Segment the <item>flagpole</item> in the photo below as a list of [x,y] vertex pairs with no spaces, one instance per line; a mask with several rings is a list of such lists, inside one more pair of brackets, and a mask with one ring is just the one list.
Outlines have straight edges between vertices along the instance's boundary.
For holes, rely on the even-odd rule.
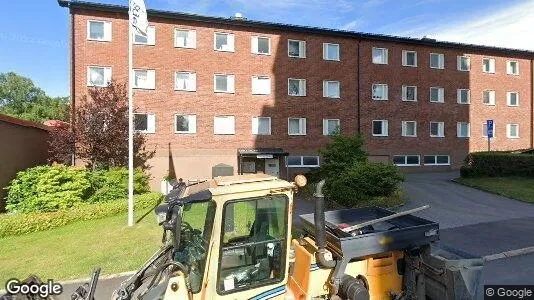
[[128,107],[128,124],[129,122],[128,131],[128,225],[129,227],[133,226],[133,213],[134,209],[133,188],[133,129],[133,93],[132,88],[133,76],[132,67],[133,63],[132,30],[132,17],[131,4],[129,5],[128,38]]

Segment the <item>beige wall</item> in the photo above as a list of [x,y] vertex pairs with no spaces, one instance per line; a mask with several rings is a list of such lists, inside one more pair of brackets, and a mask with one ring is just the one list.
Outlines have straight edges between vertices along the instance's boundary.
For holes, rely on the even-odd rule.
[[17,172],[30,167],[46,163],[48,155],[48,142],[49,134],[46,130],[38,128],[25,126],[14,124],[0,120],[0,212],[4,211],[6,192],[3,188],[7,186],[11,180],[15,177]]

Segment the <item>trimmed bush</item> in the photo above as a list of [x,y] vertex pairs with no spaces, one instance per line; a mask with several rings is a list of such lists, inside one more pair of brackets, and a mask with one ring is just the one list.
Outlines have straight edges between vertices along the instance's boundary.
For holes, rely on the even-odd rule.
[[[101,202],[106,202],[127,197],[128,193],[128,169],[123,167],[119,168],[112,168],[107,171],[94,171],[92,177],[93,187],[95,191],[88,200],[90,203]],[[149,191],[149,185],[148,178],[139,167],[134,171],[134,194],[141,194]]]
[[491,177],[502,176],[511,176],[534,177],[534,155],[528,154],[520,154],[505,152],[476,152],[470,154],[467,156],[461,169],[461,177],[482,177],[487,176]]
[[[8,214],[0,215],[0,238],[8,236],[17,235],[46,230],[62,226],[77,221],[98,219],[115,215],[127,211],[128,207],[127,200],[125,200],[102,203],[88,204],[84,204],[68,209],[64,209],[53,212],[35,212],[15,214]],[[162,194],[153,192],[135,196],[135,210],[143,210],[152,208],[161,202]]]

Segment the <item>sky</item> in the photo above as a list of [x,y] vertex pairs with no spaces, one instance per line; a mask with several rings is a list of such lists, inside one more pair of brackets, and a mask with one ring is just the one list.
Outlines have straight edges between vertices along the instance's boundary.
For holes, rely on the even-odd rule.
[[[534,0],[360,0],[144,0],[148,8],[184,12],[223,17],[233,16],[238,11],[248,19],[345,30],[413,37],[419,38],[425,36],[441,40],[523,49],[534,50]],[[21,1],[7,0],[0,11],[0,73],[14,72],[30,78],[50,96],[69,96],[69,16],[68,9],[59,7],[55,0],[29,0]],[[89,0],[87,1],[127,5],[128,0]]]

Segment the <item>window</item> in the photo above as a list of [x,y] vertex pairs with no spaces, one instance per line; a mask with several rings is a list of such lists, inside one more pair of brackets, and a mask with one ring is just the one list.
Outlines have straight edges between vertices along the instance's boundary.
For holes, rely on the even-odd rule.
[[437,166],[446,166],[450,165],[450,156],[448,155],[425,155],[424,158],[424,165]]
[[133,71],[134,73],[134,77],[133,88],[140,89],[155,89],[155,70],[138,69],[134,69]]
[[515,61],[507,61],[507,74],[512,75],[519,75],[519,62]]
[[288,156],[286,162],[286,166],[289,167],[319,167],[319,156]]
[[291,135],[306,135],[306,118],[288,118],[288,134]]
[[517,92],[507,92],[507,102],[508,106],[519,106],[519,93]]
[[402,136],[407,137],[416,137],[417,135],[417,122],[415,121],[402,121]]
[[234,34],[228,33],[215,33],[214,36],[214,50],[218,51],[229,52],[234,52]]
[[234,75],[222,74],[215,74],[214,77],[214,90],[215,92],[226,93],[234,93],[235,91],[235,77]]
[[252,53],[256,54],[269,55],[270,55],[270,38],[266,37],[262,37],[254,36],[252,38]]
[[519,124],[507,124],[506,128],[507,134],[507,138],[511,138],[516,139],[514,138],[519,138]]
[[430,122],[430,137],[444,137],[444,122]]
[[403,84],[402,89],[402,100],[405,101],[417,101],[417,87],[415,86],[404,86]]
[[147,133],[155,133],[155,115],[151,114],[136,114],[138,113],[134,114],[134,130],[138,132]]
[[87,86],[106,87],[111,80],[111,68],[109,67],[90,66],[88,67],[87,76]]
[[215,116],[214,119],[214,134],[219,135],[231,135],[235,134],[235,117],[233,116]]
[[460,71],[470,71],[470,57],[464,56],[457,56],[457,69]]
[[288,95],[291,96],[306,96],[306,80],[304,79],[297,79],[289,78],[288,81]]
[[182,91],[196,91],[196,73],[192,72],[176,72],[175,75],[175,90]]
[[252,79],[252,94],[259,95],[266,95],[271,94],[271,81],[270,77],[266,76],[253,76]]
[[470,137],[470,124],[467,122],[458,122],[457,125],[457,137],[465,138]]
[[340,98],[340,82],[338,81],[325,81],[327,80],[323,81],[323,97],[330,98]]
[[[482,131],[482,135],[483,137],[487,137],[488,136],[487,127],[487,122],[484,122],[483,125]],[[493,130],[493,137],[496,137],[496,132],[495,128],[496,128],[495,122],[494,121]]]
[[430,68],[439,69],[444,69],[444,54],[434,53],[430,53]]
[[111,22],[103,21],[88,21],[87,26],[87,39],[89,40],[100,41],[111,41],[112,37],[112,24]]
[[470,90],[468,89],[457,89],[457,103],[462,104],[470,104]]
[[394,164],[398,166],[419,166],[420,164],[420,156],[418,155],[396,155],[394,156],[393,157],[393,164]]
[[196,115],[175,115],[175,133],[186,133],[191,134],[196,133]]
[[372,123],[372,135],[375,136],[388,136],[388,121],[386,120],[373,120]]
[[271,118],[269,117],[253,117],[252,120],[252,134],[255,135],[270,135],[271,133]]
[[386,84],[373,84],[372,89],[372,99],[375,100],[388,100],[388,85]]
[[488,105],[495,105],[495,91],[493,90],[484,90],[483,93],[483,104]]
[[179,29],[175,29],[175,38],[174,45],[175,47],[184,48],[196,48],[196,30]]
[[306,56],[306,43],[305,41],[293,40],[288,40],[288,55],[289,57],[298,58],[305,58]]
[[491,58],[484,58],[483,61],[483,72],[486,73],[495,73],[495,59]]
[[135,44],[144,45],[155,45],[155,26],[148,26],[147,29],[147,34],[148,35],[144,36],[136,32],[135,35],[134,42]]
[[430,102],[441,103],[445,102],[444,101],[444,88],[440,87],[431,87],[430,90]]
[[338,119],[323,119],[323,135],[332,135],[339,132],[340,128],[340,120]]
[[388,49],[384,48],[379,48],[373,47],[372,50],[372,62],[375,64],[388,64]]
[[327,43],[323,43],[323,60],[339,61],[340,59],[339,48],[339,44]]
[[415,51],[411,51],[403,50],[402,53],[402,65],[405,66],[413,67],[417,67],[417,52]]
[[284,280],[286,251],[288,245],[286,227],[287,222],[288,200],[286,195],[278,194],[229,202],[224,206],[221,242],[221,251],[217,283],[217,293],[226,294],[280,282]]

